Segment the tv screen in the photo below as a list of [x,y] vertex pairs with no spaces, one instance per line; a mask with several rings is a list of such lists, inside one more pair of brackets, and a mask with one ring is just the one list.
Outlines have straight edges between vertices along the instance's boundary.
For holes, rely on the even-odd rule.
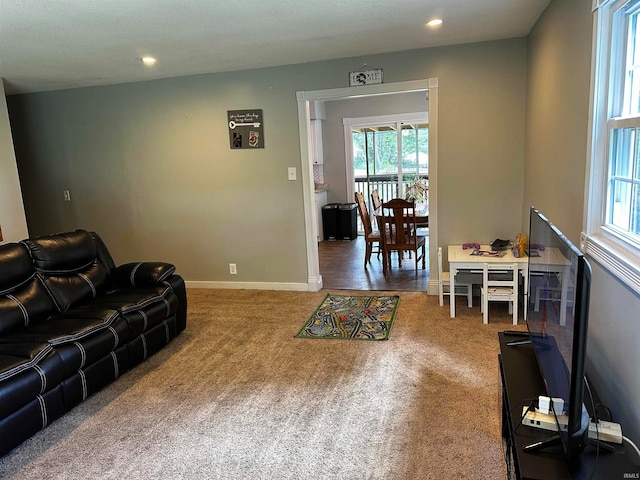
[[586,342],[591,271],[588,262],[580,250],[573,245],[544,215],[532,207],[530,211],[529,254],[528,272],[529,276],[529,293],[527,311],[527,325],[549,398],[562,398],[567,421],[559,422],[560,438],[568,459],[575,458],[582,450],[587,439],[589,418],[583,405]]

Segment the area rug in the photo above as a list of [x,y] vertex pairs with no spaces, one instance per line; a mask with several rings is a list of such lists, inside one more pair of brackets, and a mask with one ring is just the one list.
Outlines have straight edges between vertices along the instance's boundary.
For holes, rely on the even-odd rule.
[[399,302],[399,296],[368,296],[338,295],[328,294],[311,317],[295,337],[304,338],[379,340],[388,340]]

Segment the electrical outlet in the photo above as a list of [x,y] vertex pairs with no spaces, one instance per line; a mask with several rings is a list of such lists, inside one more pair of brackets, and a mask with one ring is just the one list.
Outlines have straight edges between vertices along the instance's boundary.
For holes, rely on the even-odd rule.
[[297,174],[296,167],[288,167],[288,180],[292,181],[297,179]]
[[229,270],[230,274],[234,274],[233,275],[237,274],[237,270],[236,265],[237,264],[231,263],[229,265]]
[[70,191],[68,190],[63,190],[63,196],[65,201],[70,202],[71,200],[70,195]]

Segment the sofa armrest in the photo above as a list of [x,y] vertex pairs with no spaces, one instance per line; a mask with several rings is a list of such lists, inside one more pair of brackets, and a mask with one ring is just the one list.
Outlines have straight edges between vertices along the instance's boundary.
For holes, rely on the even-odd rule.
[[120,287],[132,286],[137,287],[154,286],[161,283],[174,274],[176,267],[172,264],[161,262],[140,262],[124,264],[115,268],[111,273],[111,280],[114,285]]

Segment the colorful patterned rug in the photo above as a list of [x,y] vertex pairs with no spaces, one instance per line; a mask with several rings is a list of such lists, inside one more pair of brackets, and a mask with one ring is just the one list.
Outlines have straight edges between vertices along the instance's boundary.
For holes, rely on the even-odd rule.
[[304,338],[352,339],[365,340],[387,340],[389,335],[399,302],[399,296],[348,296],[327,294],[322,303],[295,337]]

